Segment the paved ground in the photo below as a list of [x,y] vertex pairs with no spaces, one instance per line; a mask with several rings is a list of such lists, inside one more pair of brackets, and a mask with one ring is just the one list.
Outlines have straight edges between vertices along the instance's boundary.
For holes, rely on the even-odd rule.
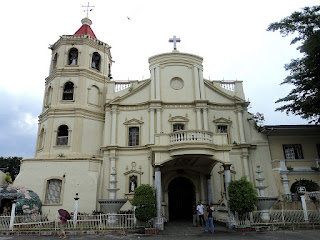
[[[226,229],[224,226],[215,226],[215,233],[212,234],[204,232],[205,227],[193,227],[192,224],[184,222],[178,222],[174,223],[170,223],[163,232],[157,235],[131,234],[125,235],[121,235],[120,232],[112,235],[106,234],[101,236],[97,235],[67,236],[67,239],[76,239],[83,240],[87,239],[92,240],[116,240],[120,239],[129,240],[133,239],[150,240],[163,240],[167,239],[184,240],[201,238],[201,240],[213,239],[218,240],[249,240],[253,239],[262,240],[296,240],[301,239],[316,240],[320,239],[320,230],[292,230],[262,231],[258,232],[254,231],[244,233]],[[0,240],[39,240],[48,240],[59,239],[58,236],[2,236]]]

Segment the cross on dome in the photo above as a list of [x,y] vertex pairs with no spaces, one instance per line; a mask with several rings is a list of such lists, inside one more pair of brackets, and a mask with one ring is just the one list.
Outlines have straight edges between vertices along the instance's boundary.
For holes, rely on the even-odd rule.
[[174,48],[174,50],[177,50],[176,45],[177,42],[181,42],[180,38],[176,38],[176,36],[173,36],[173,38],[171,38],[170,37],[169,42],[173,42]]
[[87,12],[87,19],[88,17],[88,12],[94,10],[92,9],[89,10],[89,8],[94,7],[96,6],[90,6],[89,1],[87,6],[83,6],[81,7],[86,7],[87,9],[83,11],[86,12]]

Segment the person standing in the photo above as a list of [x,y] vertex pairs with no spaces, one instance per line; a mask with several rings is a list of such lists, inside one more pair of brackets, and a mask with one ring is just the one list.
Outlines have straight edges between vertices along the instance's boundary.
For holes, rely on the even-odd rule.
[[61,216],[60,215],[61,225],[61,233],[60,238],[66,239],[65,226],[66,228],[67,221],[66,219]]
[[207,217],[206,226],[206,230],[204,231],[208,232],[209,230],[209,225],[211,225],[211,233],[214,233],[213,217],[213,211],[209,206],[208,204],[207,207]]
[[197,209],[195,205],[193,205],[193,224],[196,228],[197,226]]
[[202,221],[204,226],[205,226],[204,213],[204,207],[201,202],[200,200],[198,203],[197,210],[199,218],[200,226],[202,226]]

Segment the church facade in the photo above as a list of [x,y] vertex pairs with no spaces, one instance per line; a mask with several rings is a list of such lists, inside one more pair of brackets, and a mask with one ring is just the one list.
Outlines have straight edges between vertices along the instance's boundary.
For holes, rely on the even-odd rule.
[[[175,49],[171,52],[149,57],[150,78],[142,81],[118,82],[111,78],[112,58],[109,45],[97,39],[90,26],[91,20],[84,18],[80,29],[73,35],[63,35],[55,44],[51,45],[52,57],[49,75],[46,79],[42,113],[39,117],[39,125],[35,157],[31,159],[23,159],[20,172],[14,184],[31,189],[39,195],[44,213],[55,212],[61,208],[73,211],[74,195],[79,192],[79,211],[89,213],[100,210],[98,199],[132,199],[135,188],[143,184],[150,184],[156,188],[158,215],[162,214],[171,220],[192,215],[192,205],[200,201],[204,203],[227,204],[226,187],[231,179],[238,179],[244,176],[255,184],[257,166],[261,166],[267,187],[265,196],[278,196],[279,192],[272,168],[268,138],[265,134],[258,131],[247,109],[249,104],[245,99],[242,81],[211,81],[203,78],[202,57],[192,54],[179,52]],[[129,200],[122,209],[130,209],[131,205]]]

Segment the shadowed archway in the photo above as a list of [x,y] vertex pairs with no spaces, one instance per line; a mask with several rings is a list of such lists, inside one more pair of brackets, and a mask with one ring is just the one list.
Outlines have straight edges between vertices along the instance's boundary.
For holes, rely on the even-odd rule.
[[188,179],[184,177],[177,177],[171,181],[168,188],[169,200],[169,212],[170,220],[192,219],[192,205],[195,204],[195,190],[192,182]]

